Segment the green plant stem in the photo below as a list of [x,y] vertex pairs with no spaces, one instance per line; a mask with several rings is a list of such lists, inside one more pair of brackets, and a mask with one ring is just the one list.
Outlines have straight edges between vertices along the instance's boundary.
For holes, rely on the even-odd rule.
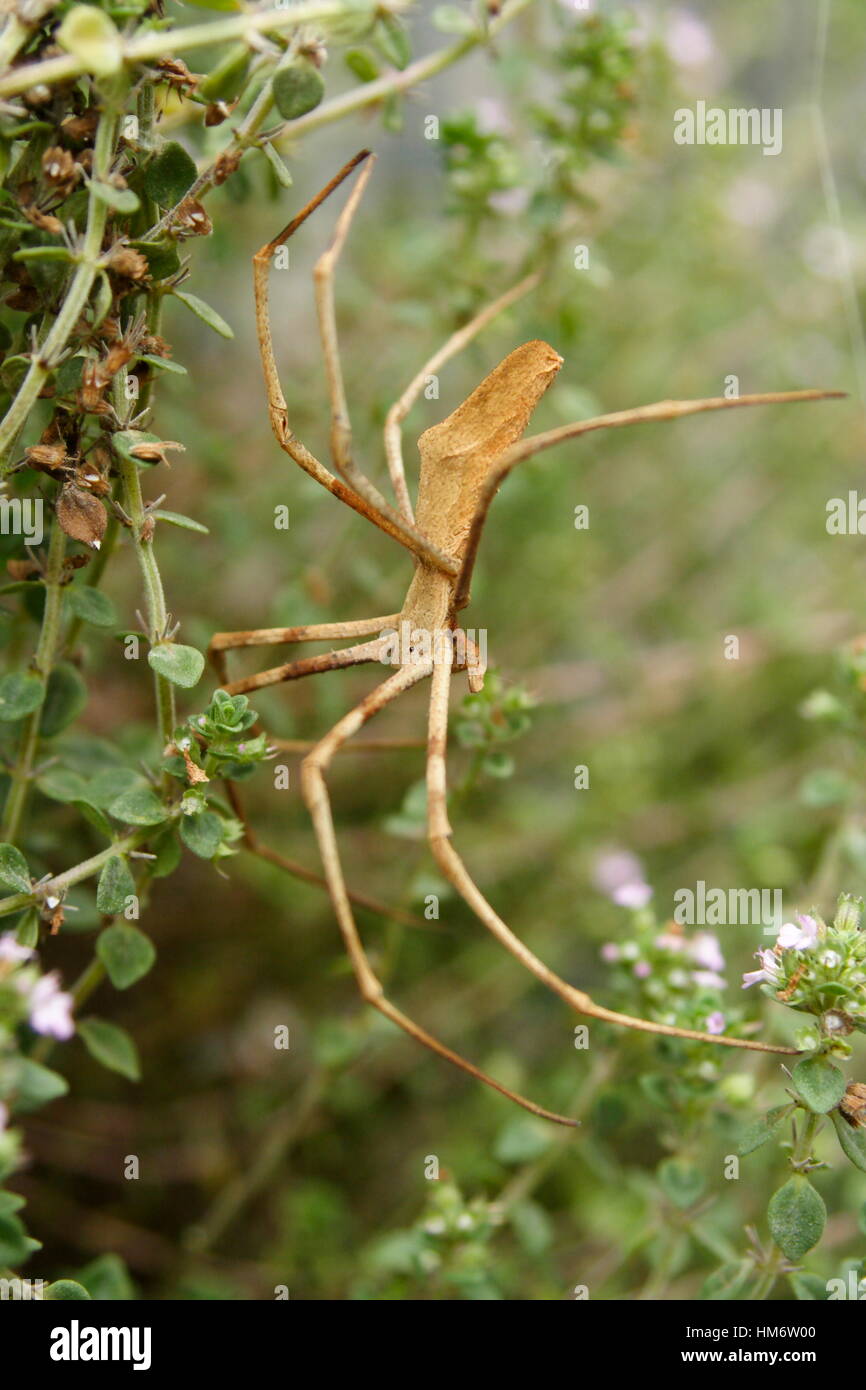
[[[122,460],[119,467],[124,506],[132,522],[132,536],[144,584],[146,613],[149,630],[148,635],[151,646],[161,640],[169,623],[161,577],[151,541],[143,538],[142,529],[146,518],[138,466],[134,461]],[[170,742],[176,723],[174,689],[170,682],[155,672],[155,687],[160,739],[163,748]]]
[[164,822],[157,825],[142,827],[114,842],[104,850],[58,875],[41,886],[39,895],[32,893],[19,893],[0,899],[0,918],[11,915],[38,903],[41,897],[48,893],[61,896],[70,888],[100,872],[110,858],[124,855],[148,842],[163,826]]
[[532,4],[535,0],[512,0],[486,28],[469,35],[450,46],[437,51],[413,62],[401,71],[393,71],[322,104],[309,113],[286,124],[280,134],[294,138],[343,118],[392,95],[400,93],[440,73],[480,46],[488,42]]
[[[120,41],[123,62],[127,65],[148,63],[158,58],[260,34],[277,33],[303,24],[344,19],[348,14],[357,20],[365,11],[357,5],[350,7],[340,0],[310,0],[307,2],[234,16],[207,23],[157,31],[147,31],[137,37]],[[63,54],[15,69],[0,79],[0,97],[8,97],[25,91],[37,84],[54,85],[72,80],[90,70],[85,58],[70,54]],[[407,8],[408,0],[389,0],[387,8],[394,13]],[[371,15],[382,6],[371,1],[367,11]]]
[[[0,470],[7,471],[17,439],[48,377],[64,350],[86,305],[98,271],[103,237],[109,212],[108,206],[90,193],[85,233],[78,256],[78,264],[59,312],[37,354],[31,361],[29,369],[0,426]],[[117,132],[119,116],[114,102],[101,115],[95,136],[93,177],[97,180],[105,180],[110,170]]]
[[[55,520],[51,530],[44,580],[45,600],[40,634],[32,668],[34,673],[46,684],[54,664],[59,641],[62,606],[62,587],[66,537],[59,524]],[[15,841],[18,835],[30,785],[39,738],[42,710],[41,705],[27,716],[23,724],[17,758],[11,773],[11,780],[0,828],[0,838],[5,842]]]

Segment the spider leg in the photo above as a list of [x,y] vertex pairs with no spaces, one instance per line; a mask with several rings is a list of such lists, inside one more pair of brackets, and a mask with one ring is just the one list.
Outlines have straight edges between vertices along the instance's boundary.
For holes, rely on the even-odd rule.
[[[305,658],[300,658],[266,670],[223,684],[223,689],[230,695],[250,692],[272,685],[327,671],[378,661],[383,650],[382,641],[378,640],[367,642]],[[221,675],[224,671],[224,654],[218,650],[214,653],[217,669]]]
[[336,916],[362,998],[414,1039],[451,1063],[536,1115],[572,1127],[576,1121],[547,1111],[508,1089],[443,1044],[395,1007],[385,996],[383,988],[373,969],[358,932],[347,891],[337,844],[325,774],[336,753],[369,719],[431,673],[432,663],[427,662],[399,669],[338,722],[305,759],[302,766],[302,784],[304,796],[310,811]]
[[493,498],[504,479],[517,465],[538,453],[568,440],[599,429],[620,427],[649,422],[666,421],[698,413],[755,405],[795,403],[845,397],[846,392],[816,389],[808,389],[791,392],[774,392],[741,396],[736,398],[721,397],[678,401],[670,400],[572,423],[524,439],[507,450],[488,476],[471,523],[455,597],[455,605],[458,610],[469,603],[471,580],[482,530]]
[[428,359],[387,413],[384,429],[384,443],[389,472],[401,514],[410,523],[414,522],[414,512],[407,488],[402,450],[401,424],[427,383],[428,378],[466,347],[491,321],[534,287],[541,277],[532,273],[488,305],[465,325],[451,335],[439,350]]
[[281,448],[306,472],[334,495],[372,522],[416,555],[423,556],[433,567],[455,576],[459,569],[459,562],[442,551],[402,518],[384,500],[374,503],[344,479],[333,475],[299,440],[289,425],[288,409],[279,378],[273,346],[269,301],[269,273],[272,256],[335,188],[367,157],[369,152],[363,151],[347,164],[286,227],[277,237],[263,246],[253,257],[254,290],[257,334],[268,403],[269,416],[273,432]]
[[451,842],[452,833],[447,812],[446,755],[451,668],[447,661],[436,662],[433,674],[429,719],[428,792],[428,834],[433,854],[441,870],[482,923],[521,964],[579,1013],[641,1031],[759,1051],[795,1055],[798,1049],[766,1044],[756,1041],[709,1034],[631,1017],[599,1006],[586,993],[575,988],[562,979],[534,954],[505,924],[471,878]]

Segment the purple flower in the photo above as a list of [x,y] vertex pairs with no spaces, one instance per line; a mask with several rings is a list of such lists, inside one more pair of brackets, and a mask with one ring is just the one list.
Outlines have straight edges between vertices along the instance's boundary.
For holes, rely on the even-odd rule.
[[638,979],[646,979],[651,973],[651,967],[649,963],[644,961],[639,961],[634,965],[633,972]]
[[607,963],[614,963],[618,961],[620,956],[620,949],[618,945],[614,943],[605,943],[601,948],[601,958]]
[[816,920],[810,916],[798,913],[799,926],[793,923],[787,923],[782,926],[777,939],[777,945],[784,949],[792,949],[800,951],[811,949],[817,942],[819,929]]
[[628,883],[643,881],[643,868],[636,856],[625,850],[611,850],[600,855],[594,866],[593,879],[598,890],[608,896],[612,896],[614,890]]
[[724,970],[725,962],[718,939],[713,933],[699,931],[689,943],[688,948],[694,962],[705,970],[718,973]]
[[8,961],[14,964],[22,963],[30,959],[34,954],[33,950],[19,944],[10,932],[0,937],[0,961]]
[[40,978],[29,995],[29,1005],[30,1025],[36,1032],[62,1040],[66,1040],[73,1036],[75,1030],[71,1012],[73,1001],[72,995],[61,990],[58,972],[53,972]]
[[778,983],[781,973],[778,960],[773,951],[767,948],[755,954],[761,962],[761,969],[744,974],[742,987],[747,988],[756,983],[763,982]]
[[718,1035],[724,1032],[726,1025],[725,1016],[719,1011],[714,1011],[706,1020],[705,1027],[707,1032],[712,1035]]
[[617,905],[634,910],[642,909],[648,904],[653,895],[652,887],[644,882],[630,882],[622,885],[613,890],[610,896]]

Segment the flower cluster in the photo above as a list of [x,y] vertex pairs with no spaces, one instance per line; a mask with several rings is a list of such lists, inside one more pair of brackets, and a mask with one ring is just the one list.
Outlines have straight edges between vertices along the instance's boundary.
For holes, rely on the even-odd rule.
[[653,888],[647,883],[640,862],[628,852],[616,851],[602,855],[595,868],[595,885],[616,904],[633,912],[633,929],[631,940],[605,943],[601,949],[602,960],[617,968],[613,982],[619,993],[638,1005],[643,1016],[659,1022],[717,1035],[736,1031],[740,1013],[723,1007],[725,961],[718,938],[706,929],[687,936],[681,925],[671,921],[661,925],[652,906]]
[[820,1041],[833,1040],[834,1050],[846,1052],[850,1049],[841,1039],[854,1031],[866,1032],[866,934],[862,927],[863,900],[842,894],[834,920],[829,926],[817,913],[799,915],[796,922],[787,923],[781,928],[774,946],[758,952],[759,968],[744,975],[743,988],[758,984],[766,995],[795,1009],[816,1016],[819,1021],[819,1038],[811,1033],[801,1040],[803,1045],[817,1046]]

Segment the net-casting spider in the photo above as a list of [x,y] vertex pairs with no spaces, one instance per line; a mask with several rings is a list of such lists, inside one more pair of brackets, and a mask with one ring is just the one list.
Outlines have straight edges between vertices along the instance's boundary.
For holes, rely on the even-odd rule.
[[[362,150],[253,260],[257,331],[273,431],[282,449],[325,488],[403,545],[415,557],[414,573],[401,612],[365,620],[215,634],[210,652],[224,681],[226,652],[235,648],[319,640],[368,639],[312,657],[299,659],[224,685],[229,693],[247,692],[309,675],[386,659],[398,668],[334,725],[302,761],[302,789],[312,819],[333,906],[362,997],[423,1045],[538,1116],[571,1125],[574,1120],[550,1112],[506,1088],[429,1034],[387,999],[359,935],[340,860],[325,775],[336,753],[373,717],[417,684],[432,676],[427,743],[428,837],[440,870],[490,932],[526,968],[580,1014],[651,1033],[777,1053],[795,1051],[754,1040],[708,1034],[636,1018],[604,1008],[556,974],[514,934],[479,890],[453,846],[447,808],[446,755],[451,669],[467,669],[471,689],[479,689],[484,677],[472,645],[462,647],[458,616],[466,606],[480,538],[492,499],[506,475],[519,463],[548,448],[591,431],[751,405],[815,400],[844,393],[810,390],[659,403],[576,422],[522,439],[533,410],[562,367],[562,357],[544,341],[531,341],[513,350],[448,418],[424,432],[419,439],[420,473],[417,507],[413,512],[402,461],[401,423],[430,376],[474,338],[492,318],[530,288],[533,278],[516,286],[452,336],[422,368],[387,415],[384,447],[397,505],[391,506],[355,463],[337,340],[333,285],[334,269],[375,162]],[[271,258],[333,190],[359,165],[364,165],[337,223],[332,242],[314,267],[315,296],[330,397],[330,441],[335,474],[318,461],[292,431],[274,356],[269,315],[268,280]],[[392,656],[394,629],[411,632],[416,645]]]

